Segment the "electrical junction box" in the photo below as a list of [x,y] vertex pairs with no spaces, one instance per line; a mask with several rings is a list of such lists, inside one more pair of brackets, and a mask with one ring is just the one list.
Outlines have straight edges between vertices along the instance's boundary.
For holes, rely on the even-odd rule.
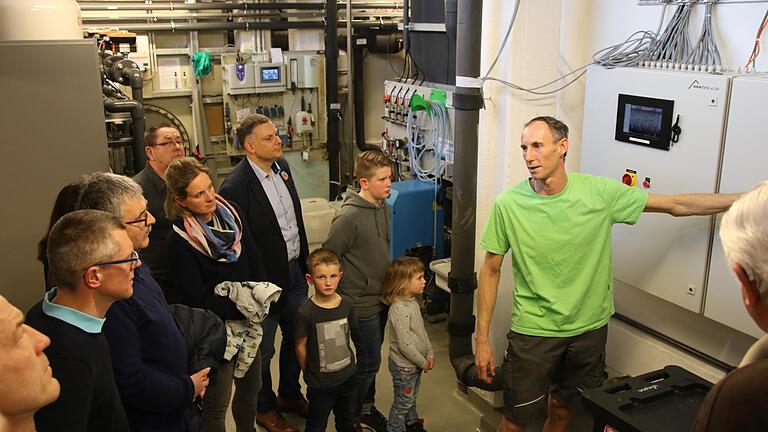
[[225,92],[229,94],[245,94],[254,93],[255,86],[254,71],[253,64],[234,64],[222,65],[222,79]]
[[[633,171],[632,185],[653,194],[712,193],[716,191],[731,77],[702,73],[626,68],[607,69],[592,65],[587,73],[582,144],[581,171],[622,181],[629,169]],[[616,279],[697,313],[701,312],[714,217],[704,216],[676,218],[666,214],[644,213],[635,226],[615,225],[613,231],[613,272]],[[681,130],[678,142],[669,142],[669,148],[650,138],[669,136],[661,117],[678,119]],[[626,130],[627,136],[648,142],[621,141],[617,138],[619,130]],[[627,114],[624,122],[618,121],[621,112]],[[643,101],[668,101],[654,105]],[[711,105],[712,98],[722,103]],[[633,96],[628,99],[619,95]],[[635,179],[643,180],[639,185]]]
[[295,52],[285,53],[284,56],[289,72],[289,77],[286,85],[288,89],[297,88],[318,88],[319,78],[318,55],[313,51],[309,52]]
[[128,58],[136,62],[143,71],[149,70],[150,66],[149,39],[147,35],[137,35],[136,38],[136,51],[128,53]]
[[[768,160],[768,147],[760,139],[768,133],[768,123],[761,108],[768,98],[768,76],[755,76],[733,77],[729,102],[729,111],[723,153],[720,186],[720,193],[747,192],[767,178],[765,165]],[[758,328],[745,310],[740,292],[740,285],[730,268],[724,255],[718,231],[722,215],[718,215],[712,250],[704,311],[704,316],[756,337],[761,337],[766,333]]]
[[311,114],[305,111],[300,111],[295,114],[294,119],[293,127],[296,134],[309,133],[313,132],[313,127],[311,119]]

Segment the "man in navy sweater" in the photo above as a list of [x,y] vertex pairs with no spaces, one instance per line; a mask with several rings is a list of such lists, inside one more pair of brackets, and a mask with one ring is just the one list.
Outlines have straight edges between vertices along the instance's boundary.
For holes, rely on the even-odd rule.
[[[184,432],[188,430],[184,418],[184,413],[207,385],[209,368],[198,371],[190,376],[187,369],[187,346],[169,310],[163,292],[148,266],[143,265],[136,268],[133,283],[133,297],[115,303],[109,311],[103,329],[110,348],[115,379],[133,432],[151,431]],[[87,208],[105,211],[121,219],[125,225],[134,250],[138,251],[148,246],[150,232],[155,219],[149,211],[140,186],[131,178],[109,173],[98,173],[91,176],[82,187],[76,208]]]
[[38,431],[99,432],[103,431],[120,432],[129,431],[129,425],[113,378],[109,349],[101,330],[107,311],[116,300],[131,297],[134,270],[140,263],[122,221],[106,212],[91,210],[71,212],[63,217],[53,226],[49,236],[47,252],[51,275],[57,284],[27,314],[27,325],[49,336],[51,343],[46,352],[55,378],[59,381],[61,390],[59,399],[35,413],[35,423]]

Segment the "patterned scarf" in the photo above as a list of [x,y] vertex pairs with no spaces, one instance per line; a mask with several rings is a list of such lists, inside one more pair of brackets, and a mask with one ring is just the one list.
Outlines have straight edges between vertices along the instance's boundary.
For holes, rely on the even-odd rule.
[[174,231],[187,241],[190,245],[203,254],[217,261],[233,263],[237,261],[241,252],[242,224],[239,216],[235,210],[227,201],[217,194],[215,198],[216,202],[216,209],[213,215],[213,227],[209,225],[197,216],[189,216],[182,218],[183,229],[174,224]]

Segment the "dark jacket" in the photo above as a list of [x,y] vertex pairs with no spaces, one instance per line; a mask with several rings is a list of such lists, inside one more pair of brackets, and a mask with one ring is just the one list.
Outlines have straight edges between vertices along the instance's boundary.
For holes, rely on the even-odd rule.
[[109,309],[103,328],[103,332],[109,343],[115,379],[133,432],[150,431],[182,432],[186,430],[184,418],[184,411],[192,405],[194,386],[190,376],[194,372],[187,369],[187,346],[171,314],[161,289],[155,281],[149,268],[141,266],[136,268],[133,283],[134,293],[131,298],[115,302]]
[[[269,200],[258,177],[246,158],[242,159],[224,181],[220,189],[220,194],[227,199],[236,203],[242,208],[241,214],[250,228],[250,233],[263,257],[263,264],[266,271],[267,281],[274,283],[285,290],[291,288],[287,248],[279,224]],[[299,230],[300,244],[300,254],[298,259],[302,272],[306,273],[306,259],[308,255],[308,247],[307,238],[301,211],[301,204],[291,172],[287,162],[281,158],[276,162],[288,175],[288,179],[285,183],[290,193]]]
[[223,321],[212,312],[204,309],[194,308],[181,304],[169,305],[171,313],[186,343],[187,353],[187,370],[195,372],[207,367],[211,367],[212,371],[220,364],[224,362],[223,358],[226,345],[226,331]]
[[339,284],[340,292],[352,298],[358,317],[369,317],[383,310],[385,306],[380,300],[384,275],[389,262],[390,230],[390,212],[385,202],[377,206],[365,200],[355,190],[347,190],[341,210],[332,223],[329,235],[323,246],[334,251],[341,258],[341,268],[344,274]]
[[[248,231],[248,225],[241,215],[243,222],[242,248],[238,261],[231,263],[216,261],[193,248],[188,242],[172,229],[169,237],[168,248],[168,260],[175,286],[181,287],[182,295],[182,303],[192,307],[202,308],[210,310],[223,320],[244,320],[245,318],[230,299],[215,294],[214,289],[217,284],[224,281],[242,282],[247,281],[265,281],[265,274],[261,261],[261,255],[254,245]],[[183,224],[181,220],[175,220],[174,224],[183,230]],[[242,215],[237,205],[233,204],[236,212]]]
[[[187,362],[187,369],[191,374],[210,366],[209,379],[215,380],[218,365],[224,362],[223,357],[226,346],[226,330],[222,321],[212,312],[204,309],[194,308],[181,304],[169,305],[171,315],[172,315],[185,341],[188,355]],[[204,428],[201,411],[197,406],[189,406],[184,414],[184,420],[186,424],[186,430],[190,432],[204,432]]]
[[171,227],[171,222],[166,216],[164,207],[167,191],[166,183],[153,169],[149,164],[132,178],[142,187],[144,197],[147,201],[147,208],[156,220],[149,235],[150,242],[147,248],[140,250],[141,261],[150,267],[154,277],[163,290],[168,303],[177,303],[181,300],[180,291],[173,288],[167,258],[167,242]]

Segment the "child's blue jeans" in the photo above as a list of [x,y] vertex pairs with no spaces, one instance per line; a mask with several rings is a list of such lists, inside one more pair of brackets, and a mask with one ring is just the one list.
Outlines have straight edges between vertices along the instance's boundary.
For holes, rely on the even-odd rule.
[[396,365],[390,358],[389,363],[389,369],[391,374],[394,389],[393,402],[389,415],[387,426],[387,432],[404,432],[406,426],[413,423],[419,418],[416,409],[416,398],[418,394],[422,373],[422,369],[418,367],[403,367]]

